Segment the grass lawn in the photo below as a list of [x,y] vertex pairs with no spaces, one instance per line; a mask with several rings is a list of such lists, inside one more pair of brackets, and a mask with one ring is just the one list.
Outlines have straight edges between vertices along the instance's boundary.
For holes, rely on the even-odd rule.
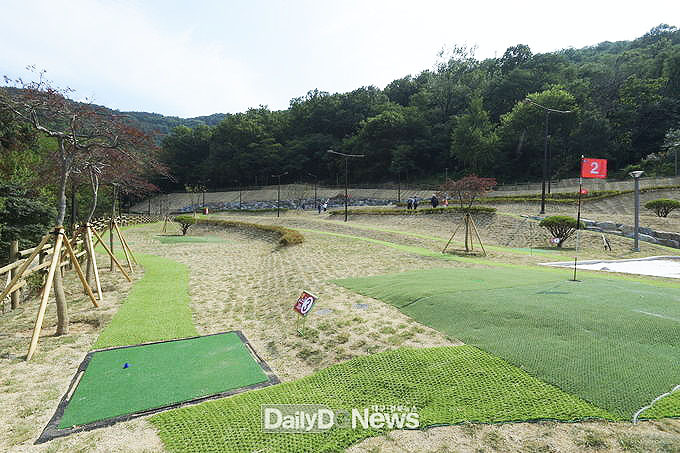
[[111,322],[101,334],[94,345],[93,349],[136,344],[147,342],[197,336],[197,331],[192,321],[188,290],[188,271],[186,266],[163,257],[143,254],[136,254],[137,258],[144,269],[144,277],[134,285],[124,303],[118,311]]
[[404,348],[356,358],[330,367],[301,379],[215,401],[211,401],[157,414],[151,418],[166,448],[172,452],[324,452],[339,451],[360,440],[384,432],[368,429],[334,428],[326,432],[298,434],[263,432],[260,415],[262,404],[322,404],[333,410],[369,409],[372,405],[416,406],[421,427],[470,421],[487,422],[546,419],[573,420],[588,418],[612,418],[611,414],[541,381],[500,359],[469,345],[428,348]]
[[195,243],[206,243],[227,242],[227,241],[218,237],[202,236],[191,236],[169,235],[157,235],[156,238],[158,240],[163,244],[172,244]]
[[[485,269],[436,269],[365,278],[343,279],[337,283],[361,294],[389,302],[411,317],[442,332],[503,358],[541,379],[608,410],[620,417],[628,417],[659,395],[669,391],[680,382],[678,359],[680,355],[680,288],[667,284],[641,283],[640,279],[610,278],[581,273],[582,282],[570,282],[565,273],[516,266]],[[679,399],[673,397],[641,416],[680,416]]]

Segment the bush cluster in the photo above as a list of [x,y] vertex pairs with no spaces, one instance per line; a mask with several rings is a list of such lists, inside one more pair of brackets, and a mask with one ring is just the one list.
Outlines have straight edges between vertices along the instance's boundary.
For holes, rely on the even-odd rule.
[[208,225],[213,226],[231,228],[235,228],[252,229],[276,234],[279,238],[279,243],[283,246],[298,244],[304,242],[304,236],[295,230],[275,225],[266,225],[244,222],[230,220],[203,218],[194,218],[190,216],[179,216],[173,219],[181,225],[188,224],[187,228],[194,224]]
[[676,209],[680,208],[680,202],[676,200],[666,199],[657,199],[645,203],[644,207],[655,212],[657,216],[662,217],[667,217],[669,213]]
[[[486,207],[477,207],[463,208],[456,206],[450,206],[448,207],[426,208],[420,208],[413,210],[398,208],[377,208],[355,209],[348,209],[348,215],[416,215],[439,214],[454,213],[487,214],[496,212],[496,208]],[[344,215],[344,209],[336,209],[328,211],[330,215]]]

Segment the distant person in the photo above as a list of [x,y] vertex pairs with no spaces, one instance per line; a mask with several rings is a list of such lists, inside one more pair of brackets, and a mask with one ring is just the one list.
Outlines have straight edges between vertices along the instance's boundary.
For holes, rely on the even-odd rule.
[[448,196],[445,196],[443,204],[444,204],[444,207],[448,207]]
[[322,205],[321,203],[317,203],[318,214],[321,214],[322,209]]
[[325,203],[324,201],[323,207],[323,211],[326,212],[328,207],[328,201],[326,201]]
[[409,197],[407,201],[407,209],[410,210],[413,208],[413,203],[414,201],[412,197]]
[[416,195],[413,200],[413,209],[416,210],[418,206],[418,198]]
[[438,206],[439,202],[438,198],[437,198],[436,194],[433,194],[430,200],[432,208],[436,208]]

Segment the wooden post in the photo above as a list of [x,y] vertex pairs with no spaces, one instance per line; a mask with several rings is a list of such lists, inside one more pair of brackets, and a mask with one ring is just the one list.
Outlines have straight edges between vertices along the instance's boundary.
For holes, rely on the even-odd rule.
[[33,260],[40,252],[49,239],[50,239],[51,233],[47,233],[49,234],[45,235],[38,246],[34,248],[33,252],[31,254],[22,265],[17,272],[7,287],[3,291],[0,295],[0,300],[4,299],[22,276],[30,264]]
[[92,267],[94,274],[96,287],[98,295],[99,300],[102,301],[103,299],[100,280],[97,263],[96,261],[95,250],[92,239],[91,229],[90,225],[86,225],[85,230],[85,243],[92,263]]
[[118,235],[121,241],[123,246],[126,248],[135,264],[139,265],[139,264],[131,249],[128,244],[126,239],[120,230],[118,224],[117,226],[117,223],[113,225],[116,229],[118,233]]
[[61,251],[63,240],[63,227],[60,226],[56,228],[54,232],[57,236],[52,258],[48,273],[47,280],[43,292],[38,313],[35,324],[31,341],[26,359],[27,361],[31,359],[36,350],[40,332],[42,326],[47,303],[52,285],[55,272],[60,263]]
[[111,258],[112,259],[129,282],[131,282],[132,281],[128,274],[127,274],[123,268],[123,267],[118,261],[102,239],[97,232],[96,229],[92,228],[91,230],[97,238],[103,247],[110,256]]
[[76,256],[67,238],[63,242],[70,258],[71,262],[74,267],[79,278],[83,286],[95,307],[98,307],[98,305],[90,287],[81,269]]
[[114,270],[113,253],[112,253],[114,249],[113,244],[113,222],[115,221],[116,211],[117,186],[115,183],[113,186],[113,195],[111,216],[109,224],[109,238],[111,254],[110,267],[111,272]]
[[[130,269],[130,273],[134,273],[134,270],[130,257],[119,229],[118,228],[117,223],[114,218],[113,223],[113,229],[115,229],[118,237],[127,262]],[[111,230],[111,235],[113,231],[114,230]]]
[[[19,258],[19,251],[18,240],[12,240],[10,244],[10,263],[16,262]],[[19,304],[20,295],[18,290],[11,294],[11,309],[13,310],[17,308]],[[15,269],[10,271],[10,278],[13,279],[17,273]]]

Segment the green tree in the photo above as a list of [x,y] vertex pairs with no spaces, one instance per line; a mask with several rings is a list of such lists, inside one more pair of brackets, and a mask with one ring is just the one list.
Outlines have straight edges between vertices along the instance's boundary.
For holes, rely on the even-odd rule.
[[467,113],[458,116],[455,121],[455,125],[452,131],[451,144],[451,154],[464,164],[465,170],[475,174],[481,174],[486,172],[495,158],[498,142],[498,137],[490,120],[488,114],[483,108],[481,97],[474,97],[471,102]]

